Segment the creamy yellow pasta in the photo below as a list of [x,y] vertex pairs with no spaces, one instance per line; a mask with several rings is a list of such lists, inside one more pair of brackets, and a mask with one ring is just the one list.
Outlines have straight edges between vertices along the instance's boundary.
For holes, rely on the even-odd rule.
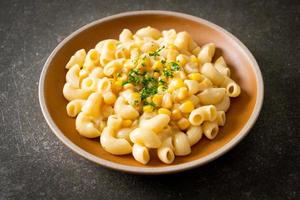
[[134,35],[129,29],[124,29],[119,36],[119,40],[111,39],[100,41],[95,47],[87,52],[83,49],[76,51],[66,65],[67,70],[66,81],[63,91],[63,95],[69,102],[67,106],[67,114],[71,117],[76,117],[76,128],[80,135],[90,138],[100,137],[100,145],[111,154],[118,155],[132,154],[135,160],[145,165],[151,160],[149,151],[156,151],[158,159],[167,164],[171,164],[176,156],[185,156],[191,153],[191,146],[199,142],[203,136],[211,140],[217,136],[220,126],[225,126],[226,113],[230,105],[230,97],[238,97],[241,91],[239,85],[230,78],[230,71],[223,57],[214,58],[215,45],[211,43],[199,47],[187,32],[177,32],[173,29],[161,31],[151,27],[140,28]]

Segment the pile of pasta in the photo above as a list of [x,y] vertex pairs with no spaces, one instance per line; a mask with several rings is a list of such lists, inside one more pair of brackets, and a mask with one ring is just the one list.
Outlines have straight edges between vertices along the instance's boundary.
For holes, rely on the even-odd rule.
[[76,117],[76,129],[80,135],[89,138],[95,138],[100,136],[100,144],[108,152],[115,155],[132,154],[135,160],[146,165],[150,159],[149,151],[156,151],[158,158],[167,165],[174,161],[175,156],[185,156],[191,153],[191,148],[204,136],[211,140],[215,138],[219,131],[219,126],[225,126],[225,113],[230,105],[230,97],[236,97],[240,94],[241,90],[238,84],[230,78],[230,70],[222,56],[213,61],[215,46],[212,42],[199,47],[187,32],[177,32],[173,29],[161,31],[151,27],[145,27],[138,30],[133,34],[129,29],[124,29],[119,36],[119,40],[111,39],[100,41],[95,47],[87,52],[83,49],[77,51],[70,59],[66,66],[68,70],[66,77],[66,82],[63,89],[63,95],[69,102],[67,106],[67,114],[71,117]]

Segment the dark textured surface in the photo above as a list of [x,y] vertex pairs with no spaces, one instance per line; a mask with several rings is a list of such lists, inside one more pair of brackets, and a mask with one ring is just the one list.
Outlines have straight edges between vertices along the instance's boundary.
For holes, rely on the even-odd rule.
[[[300,56],[299,23],[300,5],[299,1],[212,1],[125,1],[48,1],[8,1],[0,1],[0,115],[0,199],[165,199],[300,199],[300,132],[299,128],[300,112],[299,107],[300,69],[299,62]],[[41,113],[38,100],[38,79],[46,58],[60,41],[81,26],[100,18],[125,11],[126,10],[161,9],[179,11],[205,18],[227,29],[239,38],[252,52],[260,65],[265,80],[265,101],[260,117],[248,136],[235,148],[220,159],[194,170],[174,175],[156,176],[143,176],[131,175],[109,170],[92,163],[77,155],[62,144],[49,129]]]

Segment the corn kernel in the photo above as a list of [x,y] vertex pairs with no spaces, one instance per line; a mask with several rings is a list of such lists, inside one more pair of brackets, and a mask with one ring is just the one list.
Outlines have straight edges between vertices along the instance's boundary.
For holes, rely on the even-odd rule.
[[141,102],[141,98],[139,93],[135,92],[133,92],[129,97],[128,102],[129,100],[129,103],[135,106],[139,104]]
[[162,70],[163,66],[164,65],[160,62],[162,61],[156,61],[153,66],[152,68],[155,70],[155,69],[158,70]]
[[159,78],[160,74],[158,72],[154,72],[153,75],[154,76],[152,77]]
[[147,106],[143,106],[143,111],[146,112],[152,112],[153,110],[153,106],[149,105],[145,105]]
[[111,105],[115,103],[116,99],[116,95],[114,93],[110,92],[107,92],[103,94],[103,98],[105,103],[109,105]]
[[122,88],[122,81],[120,80],[115,81],[112,85],[112,88],[113,92],[118,93]]
[[151,98],[150,96],[146,98],[146,102],[152,102],[152,96]]
[[168,109],[164,108],[160,108],[158,111],[159,114],[165,114],[169,116],[171,116],[171,111]]
[[169,85],[168,91],[172,92],[174,90],[185,86],[183,80],[178,78],[173,78],[175,79],[172,79]]
[[156,106],[160,106],[162,102],[163,95],[162,95],[157,94],[153,96],[152,101]]
[[203,75],[202,75],[199,73],[192,73],[188,75],[188,78],[192,80],[201,81],[204,79]]
[[140,100],[140,98],[141,98],[139,93],[135,92],[134,91],[131,95],[132,99],[136,100]]
[[187,56],[182,54],[181,54],[177,56],[176,59],[176,60],[180,66],[184,66],[187,62]]
[[139,61],[138,66],[139,68],[141,65],[142,69],[144,67],[150,67],[151,63],[151,62],[150,58],[145,56],[146,57],[142,57]]
[[189,100],[187,101],[182,104],[181,104],[180,108],[181,112],[185,113],[189,113],[193,111],[194,109],[194,103],[193,105],[192,101]]
[[178,120],[182,118],[182,115],[179,109],[175,108],[177,109],[173,109],[172,112],[171,118],[174,120]]
[[179,88],[179,89],[177,97],[179,100],[182,100],[188,97],[188,89],[186,87],[183,87]]
[[132,124],[133,123],[132,120],[123,120],[122,122],[122,126],[125,127],[130,127]]
[[177,123],[178,127],[182,130],[185,130],[189,128],[190,126],[190,122],[185,118],[181,118]]
[[198,64],[199,61],[197,57],[193,55],[190,57],[190,61],[194,63]]

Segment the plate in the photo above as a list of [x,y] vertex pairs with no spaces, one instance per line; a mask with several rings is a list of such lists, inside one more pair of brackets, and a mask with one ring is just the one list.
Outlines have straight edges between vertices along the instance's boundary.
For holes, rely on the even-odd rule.
[[[178,172],[196,167],[209,162],[221,156],[241,141],[247,134],[256,121],[262,106],[264,89],[262,76],[258,65],[255,59],[248,49],[234,36],[224,29],[206,20],[189,15],[175,12],[165,11],[136,11],[118,14],[101,19],[84,26],[73,33],[61,42],[53,51],[47,60],[42,71],[39,83],[39,95],[40,105],[44,116],[48,124],[57,137],[68,147],[80,155],[96,163],[109,168],[126,172],[140,174],[158,174]],[[131,155],[125,156],[115,156],[110,154],[102,149],[98,139],[88,139],[80,136],[75,129],[75,119],[67,116],[66,109],[67,102],[62,95],[62,91],[65,80],[66,71],[65,66],[69,59],[75,51],[82,48],[89,49],[94,47],[98,41],[110,38],[118,38],[118,34],[125,28],[135,31],[144,26],[151,26],[161,30],[172,29],[189,32],[194,40],[200,45],[211,42],[215,43],[217,48],[216,56],[221,55],[224,57],[230,68],[232,73],[232,78],[242,87],[242,92],[240,96],[232,100],[230,109],[226,114],[226,125],[221,129],[217,137],[212,142],[204,138],[197,144],[192,147],[192,154],[182,157],[176,157],[174,163],[167,165],[159,161],[155,156],[151,156],[151,160],[147,165],[143,165],[134,160]]]

